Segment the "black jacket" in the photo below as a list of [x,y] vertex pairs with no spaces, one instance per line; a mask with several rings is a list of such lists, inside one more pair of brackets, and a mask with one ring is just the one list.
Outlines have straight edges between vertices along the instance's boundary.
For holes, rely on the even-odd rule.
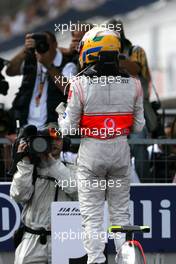
[[[37,62],[35,56],[31,57],[32,56],[27,56],[24,66],[24,73],[21,87],[19,88],[19,92],[17,93],[15,98],[12,104],[12,107],[9,112],[10,112],[11,120],[11,127],[10,132],[15,132],[16,124],[16,120],[20,120],[20,126],[25,126],[23,125],[27,124],[27,120],[29,112],[30,103],[32,96],[35,84],[36,77],[37,71]],[[55,109],[60,102],[66,102],[67,98],[63,94],[57,87],[54,82],[51,78],[52,77],[48,76],[48,80],[47,103],[47,119],[46,123],[51,122],[56,122],[58,117],[57,112],[56,114]],[[62,62],[62,63],[58,68],[59,72],[62,72],[63,67],[64,67],[67,62],[64,58]]]

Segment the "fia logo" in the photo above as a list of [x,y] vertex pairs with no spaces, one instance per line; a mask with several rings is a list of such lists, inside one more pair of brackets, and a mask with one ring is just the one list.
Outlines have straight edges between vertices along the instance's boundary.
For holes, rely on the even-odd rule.
[[80,215],[80,210],[77,208],[76,207],[72,208],[61,207],[58,213],[56,214],[59,215],[69,215],[74,216],[72,215],[76,216],[74,215]]
[[15,230],[18,229],[18,228],[20,224],[20,211],[19,207],[16,202],[12,199],[11,200],[10,196],[4,193],[0,193],[0,242],[3,242],[9,239],[13,236]]

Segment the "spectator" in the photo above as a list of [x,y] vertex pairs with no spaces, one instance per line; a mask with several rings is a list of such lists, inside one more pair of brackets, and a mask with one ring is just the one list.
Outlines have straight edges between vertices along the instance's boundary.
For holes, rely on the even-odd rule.
[[[171,139],[176,139],[176,118],[175,118],[172,124],[171,129]],[[170,150],[173,155],[176,155],[176,145],[172,145],[171,148],[171,150]]]
[[166,138],[171,138],[171,133],[173,121],[170,120],[166,122],[164,126],[164,132],[166,136]]
[[[126,71],[133,76],[135,76],[140,79],[143,90],[144,98],[144,115],[146,120],[146,115],[149,110],[150,105],[149,101],[150,87],[151,77],[149,69],[146,55],[144,49],[139,46],[134,46],[131,41],[127,39],[125,35],[122,21],[113,19],[108,22],[108,24],[114,25],[115,30],[120,28],[122,30],[118,31],[121,37],[122,45],[119,64],[122,71]],[[132,144],[131,147],[132,154],[135,158],[135,168],[138,175],[141,181],[142,182],[146,182],[150,181],[150,169],[149,158],[147,149],[147,145],[142,145]],[[138,133],[134,133],[130,135],[130,139],[141,139],[145,138],[149,136],[148,130],[150,130],[150,127],[145,126],[142,131],[143,132]],[[147,121],[146,122],[148,125]]]
[[35,6],[36,10],[36,15],[39,17],[46,17],[48,13],[48,1],[46,0],[38,0],[36,4],[36,1],[33,1],[33,5]]
[[[76,186],[75,188],[69,186],[70,180],[75,180],[74,171],[65,166],[58,157],[61,151],[63,142],[61,138],[56,138],[52,135],[50,138],[51,148],[52,146],[51,153],[35,154],[39,160],[37,165],[31,164],[31,157],[27,155],[21,159],[17,164],[17,170],[14,175],[10,190],[10,195],[18,202],[22,203],[23,207],[22,216],[22,221],[24,225],[22,235],[21,233],[22,239],[15,252],[15,264],[34,263],[51,263],[51,222],[50,218],[51,216],[50,209],[52,201],[66,201],[73,200],[75,197]],[[18,149],[18,153],[24,153],[27,147],[27,145],[24,141],[19,143]],[[68,182],[68,187],[62,188],[61,182],[67,180]],[[59,183],[61,187],[58,187]]]
[[94,9],[98,6],[104,3],[107,0],[95,0],[90,4],[88,0],[81,1],[79,0],[46,0],[42,1],[40,0],[36,1],[32,0],[27,3],[25,3],[19,7],[17,12],[13,12],[12,16],[5,17],[1,17],[2,21],[0,27],[0,41],[4,41],[8,38],[26,31],[30,31],[36,26],[41,24],[47,20],[57,17],[69,10],[70,8],[74,8],[80,11],[82,11]]
[[42,33],[46,40],[45,40],[48,45],[48,51],[41,53],[36,50],[36,42],[33,38],[33,34],[27,34],[25,38],[25,46],[11,61],[8,66],[6,71],[9,76],[13,76],[23,74],[23,79],[22,84],[17,95],[13,102],[10,112],[13,120],[12,132],[15,132],[15,120],[19,120],[21,126],[28,124],[32,124],[40,129],[44,127],[46,123],[57,121],[57,115],[55,111],[56,106],[62,101],[66,101],[66,96],[64,95],[65,83],[66,79],[64,77],[68,78],[75,74],[77,70],[75,64],[66,62],[61,52],[57,47],[57,42],[55,36],[50,32],[47,31]]
[[[173,163],[172,161],[173,166],[172,167],[174,176],[173,179],[173,183],[176,183],[176,144],[172,146],[171,149],[171,156]],[[171,130],[171,137],[172,139],[176,139],[176,118],[175,118],[172,125]]]
[[0,30],[1,32],[0,37],[2,41],[6,40],[7,39],[11,36],[12,32],[11,31],[10,21],[10,17],[6,16],[7,17],[4,17],[0,24]]
[[1,104],[0,102],[0,180],[7,181],[7,173],[10,168],[11,162],[11,145],[9,140],[5,138],[9,130],[10,120],[8,113],[9,112],[4,109],[4,104]]
[[[151,161],[151,173],[153,181],[153,182],[162,183],[168,183],[175,182],[176,180],[174,176],[176,172],[176,167],[175,163],[176,159],[176,145],[172,144],[173,145],[162,144],[156,145],[158,144],[154,144],[153,146],[148,147],[148,149]],[[166,123],[164,131],[165,131],[165,135],[164,138],[167,139],[175,139],[176,137],[176,118],[171,124],[171,121],[170,121]]]
[[[94,1],[86,0],[70,0],[70,6],[74,6],[72,7],[77,10],[84,11],[91,10],[99,6],[100,5],[101,5],[106,1],[104,0],[92,0]],[[90,3],[91,1],[91,5]]]
[[69,59],[67,60],[74,62],[77,66],[78,64],[78,56],[79,58],[78,50],[78,46],[80,41],[83,37],[86,32],[93,28],[93,25],[89,23],[83,22],[76,24],[76,29],[73,31],[71,31],[71,42],[69,48],[65,48],[61,47],[60,49],[64,55]]
[[25,10],[25,15],[26,27],[27,29],[30,25],[30,28],[33,27],[38,24],[40,20],[38,19],[40,19],[37,15],[37,11],[35,5],[31,5],[27,6]]
[[25,28],[25,21],[26,23],[25,19],[26,19],[24,12],[18,12],[18,13],[12,16],[11,17],[11,23],[10,23],[12,35],[14,35],[18,34],[22,32],[24,32]]

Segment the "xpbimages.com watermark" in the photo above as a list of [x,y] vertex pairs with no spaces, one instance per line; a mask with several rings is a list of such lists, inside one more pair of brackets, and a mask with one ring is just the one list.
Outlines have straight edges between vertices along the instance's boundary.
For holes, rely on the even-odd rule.
[[[55,128],[55,130],[59,137],[63,137],[69,135],[73,136],[77,135],[83,137],[95,137],[103,139],[111,138],[124,135],[128,135],[130,131],[128,128],[123,128],[125,129],[119,128],[115,128],[114,120],[111,118],[107,118],[104,122],[105,127],[103,128],[87,128],[81,127],[76,129],[76,128],[71,127],[62,129],[63,130]],[[67,116],[66,112],[64,113],[63,114],[64,118],[68,117]],[[111,127],[108,127],[108,125],[110,126],[111,124]]]
[[67,180],[67,179],[62,180],[58,179],[60,180],[55,180],[55,187],[57,186],[63,190],[66,188],[74,188],[78,187],[80,189],[88,188],[89,189],[93,189],[97,188],[101,190],[105,190],[108,188],[119,188],[122,186],[121,181],[121,179],[112,180],[114,179],[105,180],[101,179],[103,180],[94,179],[90,180],[86,179],[87,180],[79,179],[81,180],[71,179]]
[[103,76],[103,75],[99,77],[95,76],[94,76],[90,78],[89,76],[85,78],[88,78],[88,83],[91,84],[101,84],[101,86],[104,86],[108,84],[112,84],[113,83],[118,84],[122,83],[125,84],[129,82],[129,79],[128,78],[124,78],[120,76]]
[[103,87],[107,85],[108,84],[128,84],[129,82],[129,78],[127,78],[119,76],[105,76],[103,75],[99,77],[97,76],[91,76],[93,77],[87,76],[78,76],[80,77],[74,76],[76,77],[71,76],[71,75],[66,78],[66,77],[60,75],[58,76],[56,76],[55,74],[54,79],[55,84],[60,84],[63,86],[65,86],[64,90],[64,94],[66,94],[67,89],[69,88],[69,84],[74,83],[74,81],[78,80],[79,77],[79,80],[82,84],[83,86],[86,85],[100,84],[101,87]]
[[82,240],[86,239],[91,240],[98,240],[104,243],[108,241],[108,239],[121,239],[122,237],[120,233],[108,233],[104,231],[100,232],[93,231],[93,232],[86,233],[82,231],[78,230],[77,232],[73,231],[71,230],[73,229],[69,229],[68,231],[59,232],[55,232],[54,235],[54,239],[57,240],[61,241],[63,244],[65,241],[72,240]]
[[98,76],[94,76],[90,77],[91,76],[87,76],[81,77],[83,76],[76,77],[70,76],[67,78],[63,76],[59,75],[59,76],[54,75],[56,76],[54,76],[55,80],[54,79],[55,84],[59,83],[63,85],[65,85],[69,83],[71,83],[79,79],[82,83],[83,84],[101,84],[101,86],[105,86],[105,85],[114,83],[117,84],[122,84],[120,83],[127,84],[129,82],[129,78],[125,78],[120,76],[105,76],[103,75],[99,77]]
[[72,32],[75,31],[86,32],[90,30],[94,27],[100,27],[104,29],[106,29],[110,31],[115,31],[120,32],[122,29],[122,25],[120,23],[114,24],[116,25],[109,23],[110,24],[103,23],[99,24],[93,23],[83,23],[79,21],[75,22],[69,21],[69,23],[58,24],[54,24],[54,31],[57,32],[61,32],[63,35],[63,33],[68,31]]

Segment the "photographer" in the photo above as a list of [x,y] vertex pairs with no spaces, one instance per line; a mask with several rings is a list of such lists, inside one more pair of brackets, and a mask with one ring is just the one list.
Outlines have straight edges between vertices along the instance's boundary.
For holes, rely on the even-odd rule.
[[[135,77],[139,78],[143,91],[143,97],[144,115],[146,122],[146,124],[141,132],[137,133],[130,134],[130,139],[141,139],[148,138],[152,132],[156,131],[157,127],[157,117],[151,106],[149,100],[151,85],[151,76],[149,68],[146,54],[143,48],[139,46],[133,44],[130,40],[126,38],[124,29],[122,21],[113,19],[108,22],[108,24],[113,24],[115,29],[120,28],[120,32],[118,29],[117,33],[120,34],[122,45],[119,57],[119,65],[121,70],[126,72]],[[150,163],[147,149],[147,145],[137,144],[131,144],[131,152],[135,159],[135,168],[141,182],[148,182],[151,180],[150,169]]]
[[0,58],[0,94],[4,95],[5,96],[6,96],[8,92],[9,86],[8,82],[5,80],[5,78],[2,73],[3,68],[9,63],[9,61],[1,57]]
[[79,59],[78,46],[80,41],[83,37],[86,32],[93,28],[93,25],[89,23],[85,22],[80,22],[82,23],[77,23],[76,26],[75,30],[72,30],[71,33],[71,42],[69,47],[68,48],[60,47],[61,52],[65,55],[64,56],[68,58],[68,60],[73,62],[77,65],[79,70]]
[[25,38],[25,45],[21,52],[12,59],[8,65],[6,73],[10,76],[13,76],[23,74],[23,79],[22,84],[13,102],[12,107],[10,112],[12,116],[13,123],[12,132],[15,132],[15,120],[20,120],[20,125],[22,126],[26,124],[33,124],[40,129],[42,129],[46,123],[57,121],[57,116],[55,112],[55,108],[59,102],[67,100],[64,94],[64,90],[67,79],[74,75],[77,71],[76,65],[73,62],[69,63],[64,57],[59,49],[57,49],[57,41],[55,35],[48,31],[37,34],[27,34]]
[[7,139],[7,135],[9,130],[10,124],[10,120],[8,112],[5,108],[3,103],[0,103],[0,180],[7,181],[7,173],[10,168],[11,162],[11,142]]
[[[34,146],[34,138],[40,140],[39,136],[31,137],[21,138],[19,145],[17,148],[17,155],[25,156],[17,163],[17,171],[15,172],[11,186],[10,193],[11,197],[23,204],[22,219],[24,226],[22,229],[21,239],[22,239],[20,244],[18,243],[15,254],[15,264],[34,263],[51,263],[51,219],[50,206],[53,201],[66,201],[73,200],[75,197],[76,187],[69,187],[69,183],[66,187],[56,185],[56,180],[58,182],[75,180],[75,175],[73,170],[71,170],[62,163],[59,158],[63,143],[62,139],[57,137],[53,130],[41,131],[39,134],[43,135],[47,142],[48,148],[44,153],[34,153],[31,148]],[[31,163],[31,160],[38,160],[36,165]],[[51,135],[47,137],[47,132]],[[36,141],[36,147],[39,147],[37,143]]]

